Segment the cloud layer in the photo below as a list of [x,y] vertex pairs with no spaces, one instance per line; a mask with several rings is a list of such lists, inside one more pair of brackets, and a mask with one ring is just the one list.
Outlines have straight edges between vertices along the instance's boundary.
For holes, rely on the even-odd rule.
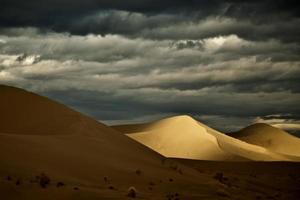
[[[32,90],[63,102],[100,120],[111,122],[132,120],[139,121],[177,114],[189,114],[219,129],[227,131],[235,130],[252,122],[259,121],[268,116],[283,115],[298,116],[300,112],[299,106],[300,58],[300,28],[299,7],[296,1],[253,1],[246,3],[239,1],[166,1],[155,4],[151,1],[98,1],[88,0],[83,3],[68,0],[44,2],[34,0],[13,4],[15,0],[5,1],[0,9],[0,84],[8,84]],[[295,125],[300,123],[295,119]]]

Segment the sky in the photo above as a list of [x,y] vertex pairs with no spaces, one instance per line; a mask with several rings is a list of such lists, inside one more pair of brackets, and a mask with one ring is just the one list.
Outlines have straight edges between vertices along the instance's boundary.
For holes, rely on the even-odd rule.
[[1,0],[0,13],[0,83],[23,88],[51,98],[67,105],[100,121],[110,124],[145,122],[169,116],[187,114],[221,131],[232,132],[256,122],[269,123],[292,132],[300,131],[300,6],[297,0],[254,0],[250,1],[230,0],[103,0],[29,0],[25,1],[13,0]]

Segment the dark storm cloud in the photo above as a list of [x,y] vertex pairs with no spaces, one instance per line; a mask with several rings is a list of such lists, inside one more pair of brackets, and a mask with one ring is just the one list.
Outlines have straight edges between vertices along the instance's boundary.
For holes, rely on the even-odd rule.
[[[290,42],[295,40],[299,41],[299,30],[294,28],[300,25],[299,16],[299,6],[297,1],[283,1],[285,0],[273,1],[269,0],[263,1],[253,1],[209,0],[184,0],[152,1],[148,0],[130,1],[98,1],[94,0],[78,1],[74,0],[46,1],[33,0],[29,1],[4,0],[1,5],[0,10],[0,25],[3,27],[17,27],[34,26],[45,30],[50,29],[63,32],[69,32],[73,34],[86,34],[90,33],[101,34],[120,34],[135,37],[144,37],[158,39],[196,39],[221,35],[227,35],[234,34],[249,39],[261,40],[268,38],[278,38],[282,40]],[[217,16],[222,18],[216,20],[212,18]]]
[[121,10],[150,13],[165,11],[181,10],[188,9],[186,10],[201,8],[205,12],[218,8],[222,2],[205,0],[198,1],[190,0],[170,0],[164,1],[154,0],[129,0],[125,1],[121,0],[87,0],[83,1],[79,0],[54,0],[50,1],[44,0],[30,0],[26,1],[12,0],[2,0],[0,11],[1,24],[17,26],[51,26],[56,24],[60,20],[67,21],[78,16],[83,16],[100,10]]
[[40,0],[19,1],[15,0],[2,0],[0,7],[0,84],[7,84],[20,87],[49,96],[97,119],[111,122],[152,120],[165,116],[180,114],[189,114],[221,130],[236,130],[256,121],[270,123],[276,122],[276,126],[292,128],[299,127],[299,117],[300,51],[300,24],[299,7],[297,1],[279,1],[197,0],[172,0],[162,1],[138,0],[134,1],[92,0],[56,0],[52,1]]

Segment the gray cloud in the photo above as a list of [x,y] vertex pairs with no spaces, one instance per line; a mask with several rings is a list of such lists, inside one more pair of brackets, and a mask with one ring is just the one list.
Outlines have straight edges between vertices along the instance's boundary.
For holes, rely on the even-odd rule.
[[[165,116],[180,114],[189,114],[221,130],[227,131],[236,130],[258,119],[268,122],[267,116],[273,116],[278,113],[289,114],[294,121],[300,112],[298,108],[300,76],[300,24],[299,7],[296,1],[209,1],[166,1],[155,4],[151,1],[99,1],[89,0],[82,2],[65,0],[40,3],[35,0],[20,2],[3,0],[0,10],[0,84],[7,84],[22,87],[46,95],[69,105],[100,120],[112,123],[131,120],[136,121],[144,121]],[[280,126],[286,128],[289,122],[286,118]]]
[[66,0],[41,2],[36,0],[31,0],[24,2],[14,2],[17,0],[4,0],[0,9],[0,28],[19,27],[38,27],[41,31],[54,30],[60,32],[68,32],[72,34],[86,35],[91,33],[104,35],[107,34],[118,34],[125,35],[129,37],[143,37],[155,39],[201,39],[205,37],[212,37],[220,35],[226,35],[235,34],[242,38],[254,40],[262,40],[273,38],[288,42],[292,42],[299,41],[299,29],[294,29],[300,25],[299,19],[300,7],[298,2],[294,0],[284,0],[274,1],[268,0],[247,2],[243,1],[221,0],[187,0],[157,1],[140,0],[124,1],[119,0],[111,1],[103,1],[87,0],[83,2]]
[[255,118],[254,121],[256,123],[266,123],[278,128],[285,130],[296,136],[300,137],[300,118],[299,114],[272,114],[274,115],[269,115]]

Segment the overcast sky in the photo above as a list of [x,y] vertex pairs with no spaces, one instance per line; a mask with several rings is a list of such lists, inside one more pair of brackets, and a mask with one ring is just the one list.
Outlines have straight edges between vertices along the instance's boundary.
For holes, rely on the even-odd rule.
[[233,131],[255,122],[266,122],[293,131],[300,129],[300,8],[297,0],[253,0],[248,2],[236,0],[102,0],[29,0],[25,1],[13,0],[1,0],[0,13],[0,83],[20,87],[50,97],[108,124],[142,122],[178,114],[188,114],[213,127],[223,131]]

